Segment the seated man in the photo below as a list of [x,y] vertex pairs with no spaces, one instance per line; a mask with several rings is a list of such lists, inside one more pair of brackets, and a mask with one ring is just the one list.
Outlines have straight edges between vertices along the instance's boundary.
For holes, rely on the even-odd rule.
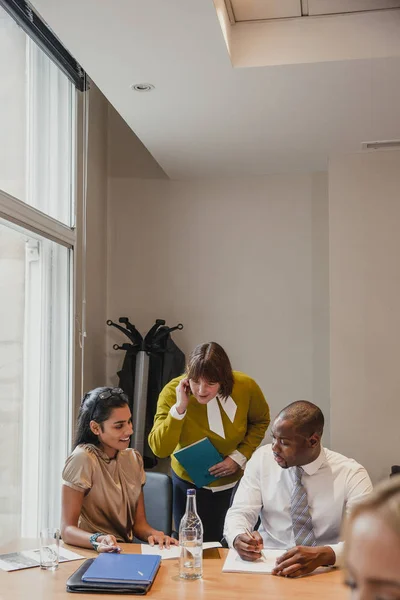
[[[224,534],[229,546],[235,548],[244,560],[254,561],[260,558],[261,548],[282,549],[283,553],[277,561],[273,574],[294,577],[310,573],[319,566],[336,564],[343,549],[339,540],[342,518],[352,505],[372,491],[372,485],[366,470],[355,461],[321,446],[324,418],[320,409],[308,401],[296,401],[285,408],[279,413],[272,426],[272,444],[260,447],[249,461],[231,507],[226,514]],[[260,532],[252,531],[259,515],[261,519]]]

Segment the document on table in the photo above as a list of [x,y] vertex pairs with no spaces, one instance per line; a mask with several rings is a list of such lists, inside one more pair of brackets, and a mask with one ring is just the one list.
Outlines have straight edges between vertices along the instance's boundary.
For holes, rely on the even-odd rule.
[[[171,546],[170,549],[160,549],[159,545],[152,546],[145,544],[141,544],[141,554],[159,555],[163,559],[175,559],[180,557],[180,546]],[[203,542],[203,550],[222,547],[219,542]]]
[[276,559],[283,554],[286,550],[266,549],[262,550],[261,558],[255,561],[248,561],[242,560],[235,549],[230,549],[222,569],[223,572],[236,572],[259,573],[271,573],[275,566]]
[[[7,571],[11,571],[40,566],[40,549],[34,549],[32,550],[27,550],[9,553],[0,555],[0,569]],[[85,557],[61,547],[59,549],[59,563],[70,561],[84,559]]]

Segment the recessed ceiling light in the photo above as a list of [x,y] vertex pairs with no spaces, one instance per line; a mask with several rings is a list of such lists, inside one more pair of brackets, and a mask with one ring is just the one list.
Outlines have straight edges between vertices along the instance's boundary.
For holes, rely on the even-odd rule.
[[149,83],[141,83],[137,84],[133,84],[131,85],[131,89],[138,92],[147,92],[152,91],[155,87],[155,86]]

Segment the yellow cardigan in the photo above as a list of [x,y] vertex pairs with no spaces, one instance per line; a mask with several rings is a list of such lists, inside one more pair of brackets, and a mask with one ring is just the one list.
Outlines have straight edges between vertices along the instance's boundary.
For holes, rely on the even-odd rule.
[[[245,374],[234,371],[234,384],[231,396],[237,406],[234,422],[230,421],[224,410],[220,410],[226,438],[223,438],[209,429],[208,423],[207,408],[205,404],[200,404],[192,394],[185,417],[181,420],[173,418],[169,413],[170,409],[176,402],[176,387],[183,376],[174,379],[165,386],[159,397],[153,427],[148,437],[149,444],[155,455],[161,458],[171,456],[171,465],[175,473],[181,478],[187,481],[192,481],[187,473],[173,455],[175,451],[185,447],[207,436],[222,456],[227,456],[236,450],[242,453],[248,461],[261,442],[270,422],[269,408],[261,390],[254,380]],[[233,475],[215,480],[210,486],[221,486],[238,480],[242,474],[241,469]]]

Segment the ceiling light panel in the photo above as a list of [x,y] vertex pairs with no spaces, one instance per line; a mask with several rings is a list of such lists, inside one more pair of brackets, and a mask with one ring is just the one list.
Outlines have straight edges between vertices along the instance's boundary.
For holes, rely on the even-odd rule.
[[264,20],[284,18],[297,17],[301,16],[301,0],[226,0],[227,3],[230,2],[236,22]]
[[357,12],[379,10],[396,8],[400,8],[400,0],[308,0],[308,5],[309,15],[339,14]]

